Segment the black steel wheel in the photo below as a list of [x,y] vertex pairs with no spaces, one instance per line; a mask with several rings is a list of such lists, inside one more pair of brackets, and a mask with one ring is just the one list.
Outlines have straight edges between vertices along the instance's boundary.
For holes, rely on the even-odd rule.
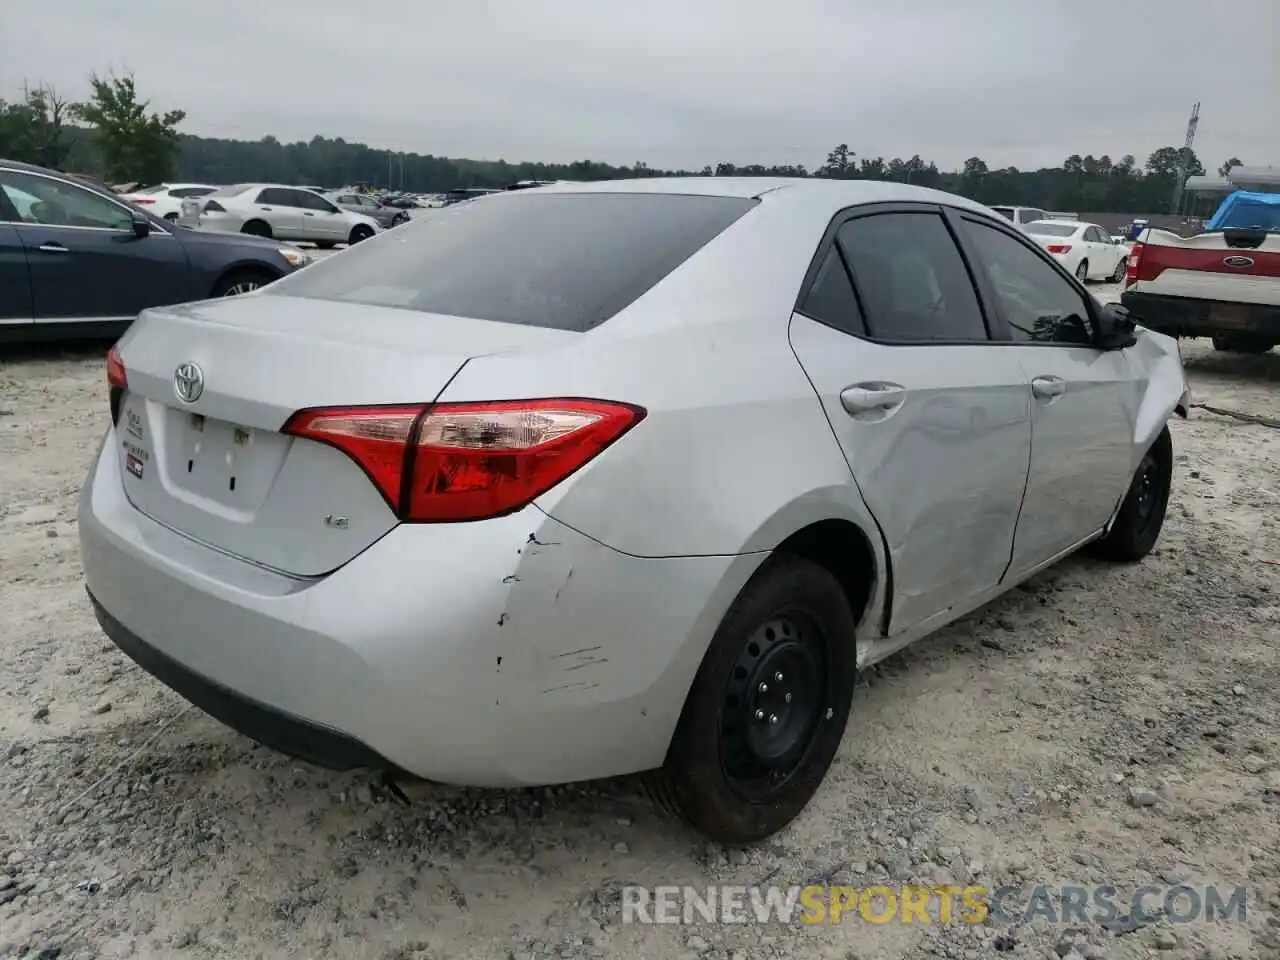
[[1092,552],[1103,558],[1120,562],[1134,562],[1142,559],[1153,549],[1162,529],[1171,488],[1173,456],[1170,432],[1167,425],[1143,457],[1136,471],[1110,531],[1091,546]]
[[841,585],[826,568],[801,557],[782,554],[773,556],[747,584],[723,618],[693,682],[664,765],[648,779],[653,796],[662,806],[713,839],[725,843],[749,843],[776,833],[799,815],[821,784],[842,740],[852,699],[856,669],[855,618]]
[[742,648],[725,688],[720,741],[720,762],[730,786],[748,801],[768,797],[796,771],[811,745],[826,701],[826,642],[811,619],[800,613],[778,616],[762,623]]

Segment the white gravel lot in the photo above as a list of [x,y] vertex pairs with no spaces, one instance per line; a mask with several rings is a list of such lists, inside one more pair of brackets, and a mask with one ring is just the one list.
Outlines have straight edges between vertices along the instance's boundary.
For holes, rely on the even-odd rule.
[[[425,788],[405,807],[369,774],[334,776],[253,745],[180,700],[118,653],[97,627],[82,587],[75,524],[75,497],[108,419],[100,348],[0,351],[0,852],[0,957],[449,958],[683,958],[1107,957],[1258,958],[1280,954],[1280,628],[1280,466],[1280,432],[1200,411],[1173,425],[1177,470],[1169,518],[1155,556],[1126,569],[1074,558],[873,670],[861,686],[840,758],[813,804],[793,827],[758,848],[721,850],[658,818],[625,782],[513,793]],[[1121,935],[1098,927],[892,924],[637,926],[619,922],[622,884],[803,883],[815,876],[860,887],[879,880],[1157,885],[1248,885],[1247,924],[1151,924]],[[1280,353],[1239,358],[1194,343],[1185,347],[1196,400],[1280,418]]]

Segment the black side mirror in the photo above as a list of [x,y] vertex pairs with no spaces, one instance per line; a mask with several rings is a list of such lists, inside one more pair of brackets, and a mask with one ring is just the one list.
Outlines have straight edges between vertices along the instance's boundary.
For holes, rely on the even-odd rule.
[[135,213],[132,218],[131,228],[133,233],[136,238],[141,239],[150,235],[152,231],[152,225],[149,219],[142,215]]
[[1095,345],[1106,350],[1127,348],[1136,344],[1136,322],[1125,306],[1115,303],[1110,303],[1102,306],[1096,318]]

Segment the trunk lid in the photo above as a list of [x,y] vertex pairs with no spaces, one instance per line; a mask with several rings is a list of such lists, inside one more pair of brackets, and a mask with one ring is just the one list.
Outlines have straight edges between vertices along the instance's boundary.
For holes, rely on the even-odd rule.
[[470,357],[576,339],[575,334],[549,329],[447,317],[391,308],[254,295],[143,312],[118,345],[128,378],[116,431],[125,494],[138,510],[165,525],[218,550],[291,575],[310,577],[331,573],[397,525],[397,515],[357,463],[333,447],[279,432],[290,416],[301,408],[369,404],[424,404],[433,401]]

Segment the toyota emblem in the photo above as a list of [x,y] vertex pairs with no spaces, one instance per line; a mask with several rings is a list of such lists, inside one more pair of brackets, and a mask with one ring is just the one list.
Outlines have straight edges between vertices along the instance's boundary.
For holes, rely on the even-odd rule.
[[1253,266],[1255,261],[1250,257],[1238,255],[1233,255],[1224,258],[1223,263],[1228,266],[1238,268],[1247,268]]
[[187,361],[178,366],[174,374],[174,386],[177,397],[185,403],[193,403],[202,395],[204,387],[204,378],[203,371],[195,362]]

